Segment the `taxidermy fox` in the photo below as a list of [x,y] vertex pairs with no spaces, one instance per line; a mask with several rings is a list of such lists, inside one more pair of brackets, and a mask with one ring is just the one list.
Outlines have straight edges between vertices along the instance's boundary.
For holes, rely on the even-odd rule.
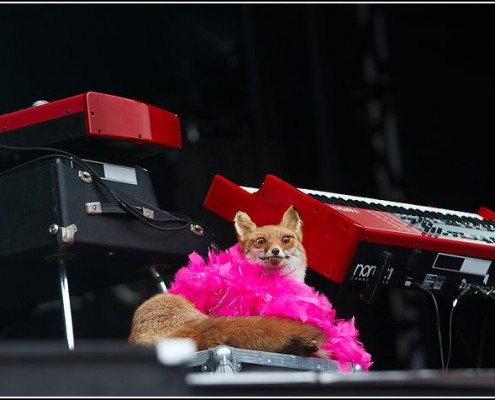
[[307,268],[307,259],[305,250],[302,244],[302,221],[295,207],[291,206],[285,212],[281,221],[278,225],[267,225],[258,227],[251,219],[248,214],[241,211],[237,212],[234,218],[234,223],[239,243],[244,254],[247,260],[251,262],[263,265],[267,271],[279,270],[283,274],[288,274],[298,281],[304,282]]
[[[274,316],[247,316],[229,317],[208,315],[198,310],[196,306],[182,295],[169,293],[161,293],[151,297],[139,306],[134,313],[131,330],[128,340],[133,345],[153,346],[161,339],[169,337],[190,338],[195,341],[198,350],[205,350],[221,344],[239,348],[306,356],[317,352],[325,339],[325,334],[316,326],[289,318]],[[262,265],[268,271],[278,270],[298,281],[303,281],[306,273],[306,254],[302,244],[302,222],[295,208],[292,206],[287,209],[278,225],[256,226],[245,212],[238,211],[233,219],[240,247],[247,261]]]

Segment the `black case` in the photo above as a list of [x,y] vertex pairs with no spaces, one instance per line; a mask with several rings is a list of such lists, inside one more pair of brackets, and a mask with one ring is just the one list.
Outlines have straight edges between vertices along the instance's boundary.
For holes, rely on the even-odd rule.
[[[136,184],[130,184],[106,179],[102,171],[102,163],[86,160],[81,164],[72,158],[60,156],[47,156],[0,173],[0,311],[31,305],[60,297],[59,259],[65,262],[71,294],[81,294],[87,291],[111,286],[151,276],[149,270],[150,265],[157,265],[174,270],[185,264],[193,251],[205,256],[213,243],[213,234],[199,224],[185,222],[181,217],[159,209],[148,172],[134,165]],[[147,224],[125,210],[105,187],[105,185],[115,192],[140,214],[154,213],[154,219],[147,219],[153,226]],[[159,230],[152,226],[166,227],[171,230]],[[95,209],[101,209],[101,213],[93,213]]]

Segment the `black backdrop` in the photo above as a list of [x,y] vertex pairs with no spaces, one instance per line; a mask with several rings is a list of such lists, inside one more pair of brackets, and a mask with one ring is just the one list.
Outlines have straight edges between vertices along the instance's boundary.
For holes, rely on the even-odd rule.
[[[143,101],[179,114],[184,146],[144,160],[141,164],[150,171],[161,207],[206,223],[216,234],[221,247],[234,243],[232,226],[201,206],[214,174],[221,174],[241,185],[259,187],[267,173],[277,175],[295,186],[476,212],[481,205],[495,209],[491,140],[495,124],[491,110],[495,102],[493,57],[495,6],[448,4],[204,4],[0,4],[0,114],[28,107],[37,100],[53,101],[92,90]],[[419,293],[383,292],[374,307],[363,304],[345,290],[310,274],[311,283],[329,294],[343,317],[355,315],[363,341],[375,360],[375,369],[440,368],[440,358],[432,300]],[[108,293],[95,293],[76,305],[75,327],[78,337],[126,337],[131,309],[154,288],[144,287],[118,288]],[[458,328],[454,336],[453,367],[494,366],[487,338],[493,330],[493,304],[467,299],[457,310]],[[4,337],[61,336],[60,317],[54,304],[25,321],[3,324]],[[446,322],[451,299],[440,299],[441,316]]]

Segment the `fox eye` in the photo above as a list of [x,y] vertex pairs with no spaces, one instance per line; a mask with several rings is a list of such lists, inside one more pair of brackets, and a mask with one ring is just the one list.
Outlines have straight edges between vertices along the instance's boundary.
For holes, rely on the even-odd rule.
[[259,238],[255,239],[255,243],[259,245],[262,245],[266,244],[267,241],[266,238],[262,237],[257,237]]
[[285,236],[282,238],[282,242],[285,244],[286,244],[290,243],[292,238],[289,236]]

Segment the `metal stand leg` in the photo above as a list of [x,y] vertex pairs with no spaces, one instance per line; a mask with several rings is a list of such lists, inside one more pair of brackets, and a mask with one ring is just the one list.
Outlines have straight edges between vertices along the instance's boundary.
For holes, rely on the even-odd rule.
[[60,281],[61,299],[62,303],[66,337],[68,348],[73,351],[74,348],[74,340],[72,320],[71,308],[66,269],[65,260],[62,258],[58,258],[59,272]]
[[158,266],[154,265],[153,265],[151,266],[150,267],[150,271],[153,278],[158,287],[158,290],[163,293],[166,293],[168,290],[166,284],[165,284],[162,276],[160,275]]

